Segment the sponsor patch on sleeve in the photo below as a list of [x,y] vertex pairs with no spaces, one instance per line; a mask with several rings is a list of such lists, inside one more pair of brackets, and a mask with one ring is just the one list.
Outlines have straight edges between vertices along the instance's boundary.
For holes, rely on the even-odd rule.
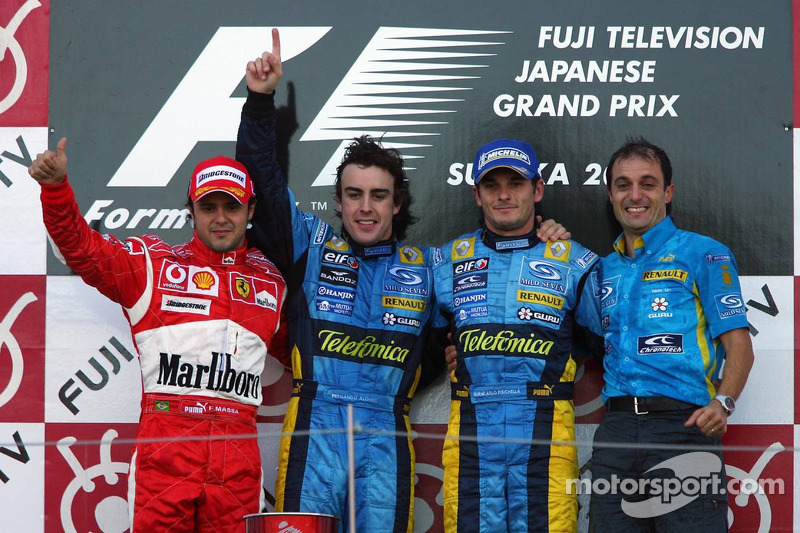
[[319,245],[324,242],[324,238],[327,232],[328,224],[320,220],[317,225],[314,235],[313,241],[312,241],[314,245]]
[[587,251],[584,255],[574,261],[583,268],[587,268],[594,260],[598,256],[593,252]]
[[718,262],[724,262],[722,261],[731,262],[731,254],[706,254],[706,260],[708,264],[712,264]]
[[442,262],[443,256],[440,248],[437,247],[433,249],[433,259],[434,265],[437,265]]
[[737,293],[728,293],[730,294],[721,295],[716,297],[716,303],[720,318],[725,319],[733,316],[746,314],[746,309],[741,295]]

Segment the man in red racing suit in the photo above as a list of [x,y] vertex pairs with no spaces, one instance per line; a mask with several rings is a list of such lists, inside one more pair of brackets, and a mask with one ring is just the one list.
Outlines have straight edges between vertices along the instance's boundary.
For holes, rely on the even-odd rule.
[[122,307],[130,326],[141,364],[143,393],[140,423],[130,469],[128,498],[132,532],[245,531],[244,515],[264,510],[260,460],[255,423],[257,406],[261,403],[261,376],[270,340],[278,327],[285,286],[279,271],[258,250],[246,248],[245,229],[254,207],[252,183],[243,165],[222,155],[202,162],[195,168],[189,190],[189,207],[195,227],[192,241],[173,247],[152,234],[123,241],[91,230],[80,213],[66,175],[66,139],[60,139],[56,152],[47,151],[37,156],[28,173],[41,184],[41,199],[45,226],[69,267],[85,281]]

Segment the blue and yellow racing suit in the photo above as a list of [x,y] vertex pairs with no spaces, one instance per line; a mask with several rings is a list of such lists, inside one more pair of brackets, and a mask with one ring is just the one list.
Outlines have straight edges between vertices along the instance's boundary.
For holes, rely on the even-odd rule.
[[599,288],[596,269],[599,257],[572,240],[540,243],[534,233],[518,237],[500,237],[483,228],[444,245],[435,259],[434,276],[439,309],[454,322],[458,362],[451,376],[452,396],[449,426],[443,453],[445,530],[449,532],[486,531],[575,531],[577,527],[577,498],[566,491],[567,480],[578,477],[576,448],[549,442],[574,440],[573,384],[576,372],[573,345],[582,347],[593,356],[602,354],[599,319]]
[[254,221],[256,241],[284,272],[288,283],[287,315],[294,379],[293,393],[284,422],[284,436],[281,441],[275,507],[277,511],[326,513],[340,517],[342,530],[347,530],[347,404],[354,405],[354,421],[359,430],[355,437],[355,474],[356,530],[374,532],[410,532],[413,527],[414,450],[411,441],[408,415],[411,399],[419,384],[429,320],[432,314],[433,285],[430,250],[407,246],[392,240],[366,248],[352,242],[317,217],[299,210],[276,161],[274,104],[271,96],[250,93],[243,109],[237,144],[237,158],[246,165],[256,184],[258,202]]

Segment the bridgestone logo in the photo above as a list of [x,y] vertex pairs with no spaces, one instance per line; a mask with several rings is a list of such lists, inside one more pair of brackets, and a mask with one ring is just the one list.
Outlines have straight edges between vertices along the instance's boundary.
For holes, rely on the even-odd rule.
[[208,169],[196,175],[196,182],[198,187],[203,184],[207,180],[217,178],[229,179],[237,182],[243,185],[245,184],[245,174],[230,167],[213,167],[212,169]]
[[162,299],[161,310],[205,315],[208,316],[210,312],[211,301],[197,298],[180,297],[167,295],[162,295]]

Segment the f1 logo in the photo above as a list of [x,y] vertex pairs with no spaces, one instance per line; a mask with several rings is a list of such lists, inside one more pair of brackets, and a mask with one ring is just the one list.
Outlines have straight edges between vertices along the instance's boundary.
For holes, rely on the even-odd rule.
[[[258,54],[271,40],[269,27],[220,27],[109,182],[108,186],[135,187],[165,187],[197,143],[203,141],[226,141],[235,140],[243,99],[229,97],[243,79],[243,65]],[[329,31],[331,27],[280,27],[282,61],[287,61],[314,45]],[[202,121],[187,121],[186,117],[196,116],[198,104],[204,109]],[[142,168],[158,168],[159,172],[141,172]]]

